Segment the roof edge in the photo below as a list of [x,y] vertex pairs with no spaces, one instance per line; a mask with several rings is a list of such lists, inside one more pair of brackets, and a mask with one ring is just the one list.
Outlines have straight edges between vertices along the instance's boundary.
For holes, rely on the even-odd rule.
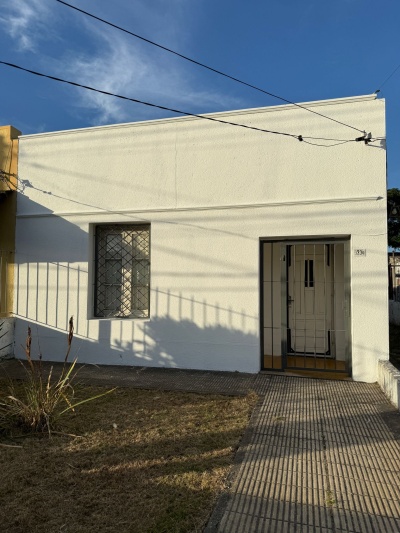
[[[378,99],[375,93],[374,94],[313,101],[262,107],[207,113],[198,113],[201,115],[211,117],[236,116],[246,114],[252,114],[291,110],[299,110],[298,106],[307,107],[317,107],[321,106],[343,104],[374,100]],[[23,135],[19,135],[19,139],[26,139],[58,135],[66,135],[74,133],[83,133],[89,131],[93,131],[109,129],[130,127],[150,125],[154,125],[179,121],[198,120],[200,118],[189,116],[178,116],[165,118],[112,124],[70,129],[66,130],[60,130]],[[379,101],[385,101],[381,97]]]

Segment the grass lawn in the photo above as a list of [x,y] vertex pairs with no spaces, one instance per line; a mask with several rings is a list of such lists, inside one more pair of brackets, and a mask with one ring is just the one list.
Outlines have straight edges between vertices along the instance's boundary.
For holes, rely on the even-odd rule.
[[[0,435],[0,529],[2,533],[126,533],[200,532],[207,521],[217,497],[223,488],[237,447],[257,398],[255,394],[244,397],[229,397],[170,392],[118,389],[113,393],[79,407],[76,415],[68,414],[64,420],[62,431],[79,437],[56,434],[49,438],[45,436]],[[86,388],[80,391],[86,396],[100,393],[100,388]],[[0,392],[5,392],[5,382],[0,382]]]
[[390,360],[394,366],[400,370],[400,326],[390,325],[389,328],[390,336],[389,334],[390,356]]

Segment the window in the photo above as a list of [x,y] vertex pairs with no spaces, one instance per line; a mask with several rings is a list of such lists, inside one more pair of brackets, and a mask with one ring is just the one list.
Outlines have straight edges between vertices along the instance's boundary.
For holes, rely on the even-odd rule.
[[94,313],[95,317],[136,318],[144,318],[149,317],[150,287],[150,225],[128,224],[117,224],[113,225],[98,225],[95,229],[95,292]]
[[305,287],[308,288],[313,288],[314,286],[314,269],[313,260],[305,260]]

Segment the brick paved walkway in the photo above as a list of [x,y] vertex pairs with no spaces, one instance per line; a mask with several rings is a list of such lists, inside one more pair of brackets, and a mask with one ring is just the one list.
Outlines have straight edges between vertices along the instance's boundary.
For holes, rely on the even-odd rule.
[[[206,529],[206,533],[281,533],[292,532],[339,533],[400,532],[400,412],[390,405],[377,385],[342,381],[331,381],[266,374],[252,375],[246,374],[141,368],[84,366],[80,372],[80,379],[88,383],[152,389],[183,390],[202,393],[245,394],[250,390],[255,390],[261,398],[241,447],[238,452],[229,491],[221,497]],[[16,377],[21,374],[20,365],[15,361],[0,363],[0,373]]]

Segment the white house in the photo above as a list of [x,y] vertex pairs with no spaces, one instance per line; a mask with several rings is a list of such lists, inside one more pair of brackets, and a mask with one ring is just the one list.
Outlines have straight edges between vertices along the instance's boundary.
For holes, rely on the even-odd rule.
[[[19,142],[19,192],[17,204],[15,294],[16,356],[20,358],[28,324],[39,338],[44,360],[64,360],[65,332],[70,315],[74,315],[75,331],[74,350],[80,362],[90,363],[255,372],[266,370],[304,369],[346,372],[354,379],[371,382],[377,380],[377,360],[388,358],[388,316],[385,123],[384,101],[372,95],[302,104],[310,111],[291,105],[219,113],[207,116],[264,129],[304,136],[303,140],[190,117],[158,120],[21,136]],[[372,142],[353,142],[365,132],[372,134]]]

